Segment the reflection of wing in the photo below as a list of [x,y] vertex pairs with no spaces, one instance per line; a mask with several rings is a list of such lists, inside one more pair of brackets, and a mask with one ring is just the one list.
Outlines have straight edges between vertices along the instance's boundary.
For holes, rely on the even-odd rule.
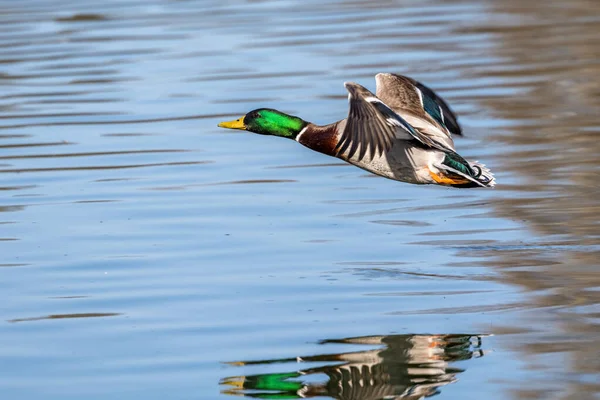
[[346,82],[345,86],[349,93],[349,112],[346,124],[341,138],[336,148],[339,155],[349,150],[347,157],[351,158],[359,150],[358,160],[362,160],[369,148],[371,160],[375,156],[375,152],[381,154],[391,148],[393,143],[397,139],[412,140],[417,134],[411,126],[365,88],[355,83]]
[[462,130],[457,121],[457,117],[446,102],[430,88],[423,84],[411,78],[400,75],[387,73],[381,73],[376,75],[377,88],[376,94],[380,99],[397,112],[402,113],[401,109],[413,114],[417,117],[439,127],[446,134],[462,135]]

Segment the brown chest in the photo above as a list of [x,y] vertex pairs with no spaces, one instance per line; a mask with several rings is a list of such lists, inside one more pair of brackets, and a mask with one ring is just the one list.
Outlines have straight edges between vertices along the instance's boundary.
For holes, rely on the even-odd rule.
[[337,123],[325,126],[308,125],[303,132],[299,134],[296,140],[303,145],[315,151],[332,156],[336,156],[335,148],[339,141],[339,137]]

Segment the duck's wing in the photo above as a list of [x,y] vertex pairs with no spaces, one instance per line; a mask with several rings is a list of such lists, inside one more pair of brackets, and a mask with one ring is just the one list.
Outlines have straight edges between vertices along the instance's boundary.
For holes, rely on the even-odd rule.
[[445,151],[453,151],[453,148],[443,141],[436,137],[422,132],[415,128],[367,89],[357,83],[345,82],[345,86],[349,93],[349,112],[346,124],[336,147],[336,154],[340,155],[348,151],[347,157],[352,158],[358,151],[358,159],[362,160],[368,150],[372,160],[377,152],[381,154],[390,149],[396,140],[417,140],[426,146]]
[[453,135],[463,135],[462,128],[457,121],[458,117],[456,115],[444,99],[438,95],[430,88],[418,81],[414,81],[415,86],[422,92],[424,101],[426,105],[424,108],[435,120],[444,124]]
[[451,109],[447,102],[431,89],[427,86],[411,78],[397,74],[387,73],[378,73],[376,77],[377,88],[376,92],[377,96],[394,110],[403,109],[409,110],[417,116],[426,120],[437,123],[450,133],[454,135],[462,135],[462,129],[458,123],[456,114]]

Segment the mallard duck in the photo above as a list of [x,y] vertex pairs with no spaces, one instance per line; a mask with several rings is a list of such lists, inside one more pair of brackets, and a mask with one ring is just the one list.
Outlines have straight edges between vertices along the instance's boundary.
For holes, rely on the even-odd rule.
[[466,160],[455,151],[452,133],[459,136],[462,132],[455,115],[445,101],[427,86],[409,77],[388,73],[378,73],[376,77],[376,95],[357,83],[349,82],[344,83],[349,95],[349,113],[346,119],[324,126],[315,125],[300,118],[272,109],[263,108],[254,110],[236,120],[219,123],[218,127],[245,130],[259,134],[278,136],[292,139],[315,151],[338,158],[372,173],[395,180],[416,184],[435,184],[462,188],[475,187],[494,187],[495,177],[483,164]]

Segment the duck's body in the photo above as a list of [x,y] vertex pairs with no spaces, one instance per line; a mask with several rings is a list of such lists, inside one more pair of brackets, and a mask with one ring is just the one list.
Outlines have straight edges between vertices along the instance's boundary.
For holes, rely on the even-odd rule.
[[350,149],[338,154],[337,148],[346,124],[346,119],[326,126],[319,126],[312,124],[307,125],[294,140],[312,150],[331,156],[336,157],[351,164],[375,174],[391,179],[416,184],[435,183],[429,173],[427,166],[431,161],[441,161],[443,157],[441,153],[431,151],[420,146],[411,145],[394,145],[387,151],[381,154],[375,153],[372,158],[367,152],[361,159],[358,153],[350,154]]
[[249,130],[253,132],[290,138],[315,151],[338,158],[375,174],[399,181],[417,184],[437,184],[458,187],[494,187],[495,179],[488,169],[476,162],[468,162],[455,152],[451,134],[462,134],[456,117],[445,102],[430,89],[422,84],[404,76],[392,74],[377,74],[377,96],[358,84],[346,83],[349,94],[350,109],[348,118],[325,126],[314,125],[299,118],[268,109],[258,109],[237,120],[219,124],[220,127]]

